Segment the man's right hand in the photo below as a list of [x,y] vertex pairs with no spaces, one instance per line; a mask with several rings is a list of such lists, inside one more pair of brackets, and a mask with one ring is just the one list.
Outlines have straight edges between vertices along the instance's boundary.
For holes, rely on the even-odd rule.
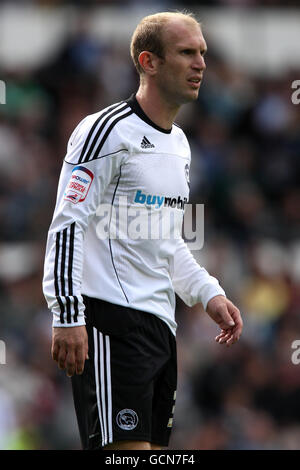
[[83,374],[85,360],[88,359],[88,336],[85,326],[77,326],[75,327],[53,327],[52,332],[52,346],[51,351],[53,360],[57,362],[60,369],[66,370],[67,376],[70,377],[76,374]]

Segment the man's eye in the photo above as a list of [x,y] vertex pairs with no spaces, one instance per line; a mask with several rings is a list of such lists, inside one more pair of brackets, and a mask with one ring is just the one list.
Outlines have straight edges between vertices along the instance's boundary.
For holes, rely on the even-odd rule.
[[188,55],[192,53],[192,51],[190,50],[183,50],[182,53]]

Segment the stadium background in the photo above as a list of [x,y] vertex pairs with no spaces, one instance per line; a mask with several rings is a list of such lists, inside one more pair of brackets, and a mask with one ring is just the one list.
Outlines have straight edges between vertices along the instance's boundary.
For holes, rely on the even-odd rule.
[[299,187],[300,107],[291,103],[292,82],[300,78],[299,54],[300,14],[296,1],[283,2],[268,0],[216,0],[212,2],[154,2],[120,1],[76,2],[27,0],[0,3],[0,79],[6,83],[6,104],[0,104],[0,339],[6,343],[6,365],[0,365],[0,449],[79,449],[80,445],[68,377],[56,367],[50,356],[51,320],[41,290],[41,283],[46,236],[53,210],[58,177],[68,137],[81,118],[111,103],[127,98],[137,87],[137,79],[128,51],[130,35],[140,18],[153,12],[186,7],[198,14],[208,43],[207,68],[197,103],[186,106],[177,119],[189,138],[193,153],[191,201],[205,204],[205,241],[203,249],[193,254],[211,273],[220,279],[228,295],[240,308],[245,323],[243,337],[234,347],[225,349],[214,342],[217,329],[200,307],[189,309],[179,300],[176,314],[178,325],[179,384],[171,449],[300,449],[300,366],[292,363],[292,342],[300,338],[300,192]]

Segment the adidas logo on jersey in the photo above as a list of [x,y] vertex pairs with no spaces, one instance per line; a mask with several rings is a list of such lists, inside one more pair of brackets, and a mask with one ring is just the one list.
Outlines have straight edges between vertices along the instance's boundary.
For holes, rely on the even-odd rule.
[[141,147],[144,148],[153,148],[155,147],[153,143],[152,145],[149,140],[148,140],[146,136],[144,136],[141,142]]

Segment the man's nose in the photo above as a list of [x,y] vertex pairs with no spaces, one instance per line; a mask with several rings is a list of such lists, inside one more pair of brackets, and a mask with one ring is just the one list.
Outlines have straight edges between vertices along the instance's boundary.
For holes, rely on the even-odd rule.
[[206,65],[204,57],[199,53],[199,54],[192,67],[196,70],[203,71],[206,69]]

